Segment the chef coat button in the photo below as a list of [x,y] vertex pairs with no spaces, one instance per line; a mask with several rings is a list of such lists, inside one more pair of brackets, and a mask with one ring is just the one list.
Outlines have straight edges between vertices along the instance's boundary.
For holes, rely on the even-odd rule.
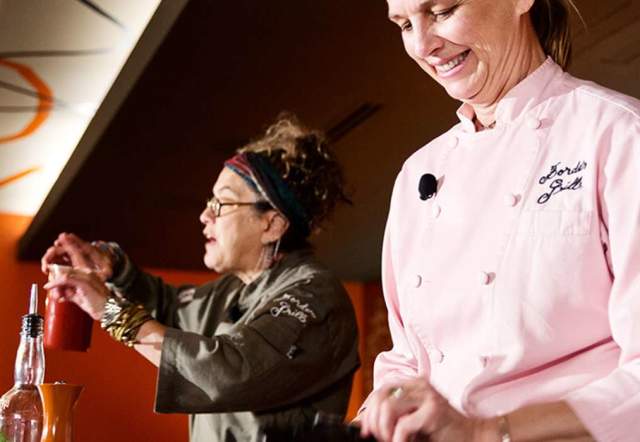
[[482,271],[481,271],[478,276],[478,280],[481,285],[489,285],[491,281],[491,276],[489,273]]
[[518,196],[510,193],[504,196],[504,204],[509,207],[514,207],[518,202]]
[[298,347],[295,345],[291,345],[286,354],[286,357],[289,359],[294,359],[294,358],[298,352]]
[[441,207],[437,204],[434,204],[431,210],[431,216],[434,218],[438,218],[440,215],[442,211]]
[[526,121],[526,125],[531,129],[536,129],[540,128],[541,124],[541,120],[535,117],[528,117]]
[[451,148],[455,148],[458,144],[458,137],[454,136],[452,136],[449,140],[449,147]]
[[441,363],[444,361],[444,354],[438,349],[434,347],[430,347],[428,350],[429,357],[434,361],[432,362]]
[[419,288],[420,287],[422,282],[422,278],[421,275],[417,274],[415,277],[414,282],[414,286],[415,288]]
[[479,359],[479,361],[482,367],[485,368],[487,367],[488,363],[488,357],[484,356],[480,356]]

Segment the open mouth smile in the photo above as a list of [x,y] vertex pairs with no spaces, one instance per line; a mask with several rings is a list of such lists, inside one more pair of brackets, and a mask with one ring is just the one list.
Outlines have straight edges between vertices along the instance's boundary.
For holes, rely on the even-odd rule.
[[434,65],[435,70],[440,74],[447,74],[460,65],[465,61],[469,54],[471,50],[467,50],[447,62],[442,64]]

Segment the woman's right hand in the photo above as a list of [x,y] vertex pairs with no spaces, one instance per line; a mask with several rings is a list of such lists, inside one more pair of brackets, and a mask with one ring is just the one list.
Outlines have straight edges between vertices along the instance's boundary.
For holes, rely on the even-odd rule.
[[52,294],[52,301],[57,302],[63,299],[69,302],[73,302],[92,317],[95,320],[100,320],[104,314],[105,304],[111,293],[104,283],[96,273],[82,269],[63,267],[57,273],[54,278],[44,285],[44,288]]
[[64,265],[93,272],[96,275],[104,282],[113,276],[113,269],[116,259],[113,253],[109,252],[108,249],[99,247],[99,243],[90,243],[71,233],[61,233],[55,241],[53,245],[47,249],[41,260],[41,268],[44,274],[48,274],[49,270],[49,265],[54,264]]

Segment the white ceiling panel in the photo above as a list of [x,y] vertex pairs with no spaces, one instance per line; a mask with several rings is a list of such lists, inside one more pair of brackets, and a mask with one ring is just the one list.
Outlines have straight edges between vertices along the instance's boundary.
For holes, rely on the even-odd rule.
[[37,211],[68,159],[158,6],[161,0],[1,0],[0,5],[0,212],[31,215]]

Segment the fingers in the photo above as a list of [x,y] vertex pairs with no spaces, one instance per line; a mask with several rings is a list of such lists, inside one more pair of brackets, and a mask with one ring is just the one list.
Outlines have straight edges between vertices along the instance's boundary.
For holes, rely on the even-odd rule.
[[64,302],[71,298],[75,291],[75,288],[66,284],[62,284],[62,275],[71,270],[72,267],[55,264],[51,264],[47,267],[49,282],[43,286],[48,292],[48,297],[51,301],[58,302]]
[[107,290],[102,281],[94,274],[85,270],[79,269],[75,269],[68,267],[63,267],[58,271],[58,275],[53,279],[44,285],[44,289],[58,292],[57,296],[64,295],[65,298],[72,300],[76,303],[78,296],[84,297],[98,294],[102,295]]
[[52,270],[52,279],[44,285],[44,289],[49,289],[68,286],[72,287],[95,288],[103,286],[102,282],[94,273],[84,269],[74,268],[66,266],[58,266],[55,272]]
[[49,247],[41,259],[41,269],[43,273],[48,274],[48,266],[51,264],[61,264],[68,265],[73,264],[69,252],[69,241],[74,242],[80,240],[76,235],[65,233],[60,233],[54,242],[53,246]]
[[406,441],[423,440],[431,433],[445,424],[445,416],[451,408],[446,400],[425,380],[415,380],[404,384],[399,388],[389,387],[381,389],[373,395],[367,402],[367,408],[362,414],[361,422],[362,426],[361,436],[366,437],[372,435],[382,441],[402,442]]
[[54,245],[54,246],[48,248],[45,253],[41,259],[41,269],[44,274],[47,274],[49,265],[54,264],[70,265],[69,258],[65,251],[59,247]]
[[113,265],[111,253],[93,244],[83,240],[76,235],[71,233],[61,233],[54,242],[53,246],[46,251],[41,260],[41,269],[46,275],[49,264],[62,264],[84,269],[96,271],[103,281],[107,280],[112,275]]
[[54,297],[60,298],[60,297],[73,302],[95,319],[101,318],[104,311],[105,300],[110,296],[110,291],[96,274],[82,269],[77,269],[68,267],[61,270],[58,276],[44,285],[44,288],[51,291]]
[[397,387],[386,387],[381,389],[368,401],[368,405],[362,417],[362,424],[361,433],[363,437],[368,437],[372,435],[380,440],[387,441],[391,440],[395,427],[396,423],[401,416],[410,411],[411,407],[415,408],[414,404],[409,404],[404,400],[401,389]]
[[49,299],[54,302],[65,302],[67,297],[69,294],[64,289],[60,288],[54,288],[50,290],[49,291]]
[[367,408],[362,411],[360,416],[361,432],[361,436],[365,438],[375,434],[374,429],[374,425],[377,421],[377,415],[379,411],[380,402],[383,394],[387,394],[383,391],[374,391],[367,401]]
[[73,266],[76,267],[91,269],[94,267],[92,257],[95,253],[94,248],[91,244],[81,239],[77,236],[71,233],[62,233],[54,243],[54,245],[60,248],[68,255]]
[[390,396],[381,403],[377,421],[375,426],[376,434],[379,434],[382,439],[386,441],[391,439],[392,435],[393,435],[396,423],[401,414],[400,410],[398,410],[398,397]]
[[427,439],[429,433],[425,427],[429,427],[434,422],[437,411],[429,404],[425,403],[413,412],[399,418],[395,427],[392,439],[392,442],[404,442],[418,440]]

